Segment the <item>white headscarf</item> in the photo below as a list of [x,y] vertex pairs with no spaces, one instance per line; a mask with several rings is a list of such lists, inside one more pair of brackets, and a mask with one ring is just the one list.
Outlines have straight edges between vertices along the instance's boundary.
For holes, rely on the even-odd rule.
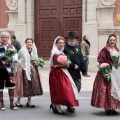
[[56,42],[58,39],[59,38],[62,36],[59,36],[55,38],[51,52],[50,63],[50,67],[53,66],[53,56],[55,53],[58,54],[63,53],[63,48],[60,52],[60,50],[58,50],[56,43]]
[[28,80],[31,80],[31,74],[30,61],[34,60],[38,58],[37,51],[35,44],[33,43],[32,47],[31,56],[30,55],[26,46],[25,44],[20,50],[18,54],[18,62],[20,66],[21,66],[24,71],[25,69],[26,75]]

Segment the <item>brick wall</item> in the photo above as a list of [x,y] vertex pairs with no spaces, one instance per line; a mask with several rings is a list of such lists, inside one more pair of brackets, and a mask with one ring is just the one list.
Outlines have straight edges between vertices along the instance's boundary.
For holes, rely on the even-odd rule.
[[0,28],[6,28],[8,23],[8,16],[6,12],[4,12],[8,10],[8,9],[6,5],[5,0],[0,0]]
[[114,25],[116,26],[120,26],[120,19],[118,22],[117,17],[117,15],[120,14],[120,0],[116,0],[115,6],[116,6],[114,13]]

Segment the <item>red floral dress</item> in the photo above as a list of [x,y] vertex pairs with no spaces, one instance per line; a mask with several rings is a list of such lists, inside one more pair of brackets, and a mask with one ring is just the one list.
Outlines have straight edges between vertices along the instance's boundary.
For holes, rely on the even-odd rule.
[[[120,101],[117,101],[119,100],[113,98],[111,95],[111,82],[106,81],[104,76],[103,75],[101,71],[98,71],[96,76],[95,79],[93,87],[91,102],[91,105],[94,107],[108,109],[120,109]],[[110,51],[108,46],[105,46],[100,52],[98,56],[98,62],[101,63],[108,63],[111,67],[113,63],[111,56],[110,55]],[[119,51],[117,47],[116,49],[118,51]]]

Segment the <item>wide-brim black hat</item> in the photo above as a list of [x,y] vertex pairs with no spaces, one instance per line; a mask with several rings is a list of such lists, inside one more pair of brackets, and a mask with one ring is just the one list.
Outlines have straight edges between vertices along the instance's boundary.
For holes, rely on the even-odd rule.
[[65,37],[65,39],[72,38],[76,38],[76,39],[80,37],[76,36],[75,32],[71,31],[72,32],[69,32],[67,37]]

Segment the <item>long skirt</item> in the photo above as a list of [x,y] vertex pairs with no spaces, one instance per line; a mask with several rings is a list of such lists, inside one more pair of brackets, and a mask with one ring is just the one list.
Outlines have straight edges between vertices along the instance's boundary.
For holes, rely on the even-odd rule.
[[15,78],[15,87],[16,85],[15,90],[15,96],[18,97],[26,97],[33,96],[42,95],[43,93],[43,91],[41,83],[39,74],[38,69],[37,67],[31,64],[31,80],[27,80],[26,74],[25,72],[21,67],[21,66],[18,67],[17,72]]
[[95,79],[93,87],[91,102],[91,105],[94,107],[108,109],[112,109],[110,110],[115,109],[120,109],[120,101],[117,101],[119,100],[113,98],[111,95],[111,82],[106,81],[101,71],[98,71],[98,72]]
[[75,97],[72,87],[70,83],[70,81],[67,75],[63,72],[61,68],[52,68],[49,75],[49,82],[50,88],[51,102],[56,104],[63,105],[68,105],[77,106],[79,105],[78,100],[75,99]]

